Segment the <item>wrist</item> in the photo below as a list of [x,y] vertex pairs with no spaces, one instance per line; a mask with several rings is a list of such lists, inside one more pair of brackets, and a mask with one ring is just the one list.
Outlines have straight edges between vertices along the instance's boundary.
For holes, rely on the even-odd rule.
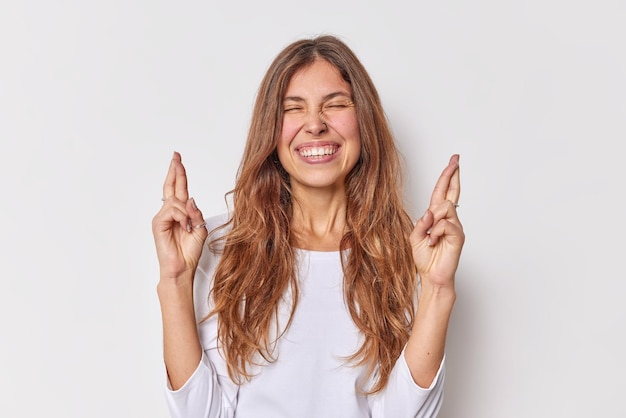
[[456,299],[456,291],[453,285],[446,286],[436,285],[422,281],[419,297],[419,304],[428,303],[433,303],[444,306],[452,306]]
[[192,298],[193,296],[193,281],[186,277],[173,277],[161,276],[157,286],[157,295],[162,302],[166,300],[178,300]]
[[193,281],[195,274],[195,268],[186,268],[182,270],[172,270],[165,268],[160,268],[159,283],[165,286],[185,286],[193,283]]
[[430,292],[434,294],[443,296],[446,295],[455,295],[455,278],[453,274],[451,277],[443,277],[428,275],[426,275],[419,273],[419,280],[420,286],[422,290]]

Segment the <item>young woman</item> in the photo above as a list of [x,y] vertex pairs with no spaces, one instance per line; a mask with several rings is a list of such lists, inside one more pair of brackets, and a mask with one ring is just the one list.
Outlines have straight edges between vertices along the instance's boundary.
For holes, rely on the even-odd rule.
[[229,213],[205,220],[187,190],[187,180],[180,154],[174,153],[163,189],[163,206],[152,221],[160,269],[158,293],[162,311],[165,362],[168,379],[166,396],[172,417],[435,417],[442,403],[446,331],[455,299],[454,279],[465,237],[456,210],[460,192],[459,157],[454,154],[435,185],[428,211],[414,224],[403,207],[398,153],[375,86],[354,53],[336,37],[324,36],[291,43],[275,58],[261,83]]

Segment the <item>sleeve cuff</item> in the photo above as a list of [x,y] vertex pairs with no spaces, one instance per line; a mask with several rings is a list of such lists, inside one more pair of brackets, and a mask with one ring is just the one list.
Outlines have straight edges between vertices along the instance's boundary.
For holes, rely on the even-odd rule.
[[439,368],[436,374],[428,388],[424,388],[418,385],[414,380],[412,376],[408,365],[406,361],[405,354],[405,349],[403,349],[400,358],[399,372],[402,379],[407,381],[407,383],[419,391],[423,391],[428,392],[432,390],[438,383],[444,373],[445,365],[445,352],[439,367]]
[[166,376],[166,391],[170,394],[174,395],[183,393],[187,391],[189,387],[193,385],[195,380],[201,379],[204,374],[210,371],[206,363],[208,360],[203,350],[201,359],[197,367],[189,378],[180,388],[176,390],[172,389],[171,383],[168,376]]

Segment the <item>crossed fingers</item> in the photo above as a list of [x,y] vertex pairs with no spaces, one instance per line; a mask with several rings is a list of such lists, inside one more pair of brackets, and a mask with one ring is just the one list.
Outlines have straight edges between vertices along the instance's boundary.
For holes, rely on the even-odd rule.
[[434,210],[447,200],[451,202],[454,207],[458,207],[458,203],[460,195],[460,184],[459,161],[459,154],[454,154],[450,159],[448,166],[443,171],[436,184],[431,197],[430,205],[430,209]]
[[181,154],[175,151],[163,186],[163,194],[162,201],[168,200],[174,197],[178,200],[184,203],[188,200],[188,191],[186,171],[182,163]]

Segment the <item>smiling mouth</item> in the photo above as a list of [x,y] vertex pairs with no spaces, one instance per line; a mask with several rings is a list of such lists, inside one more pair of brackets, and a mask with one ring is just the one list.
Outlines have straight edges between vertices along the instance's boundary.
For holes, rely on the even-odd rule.
[[299,155],[306,158],[317,157],[322,157],[332,155],[338,151],[339,147],[338,145],[324,145],[326,146],[303,147],[296,149]]

